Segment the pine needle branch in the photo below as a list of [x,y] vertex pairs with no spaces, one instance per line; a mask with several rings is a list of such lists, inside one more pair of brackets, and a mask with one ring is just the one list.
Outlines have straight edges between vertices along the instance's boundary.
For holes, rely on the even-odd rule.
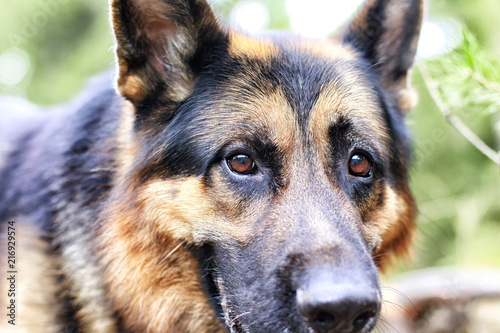
[[498,165],[500,166],[500,152],[495,151],[490,147],[481,139],[466,125],[459,118],[452,114],[452,112],[442,98],[437,85],[428,70],[426,65],[421,61],[418,66],[424,80],[426,86],[431,96],[446,120],[463,136],[480,151]]

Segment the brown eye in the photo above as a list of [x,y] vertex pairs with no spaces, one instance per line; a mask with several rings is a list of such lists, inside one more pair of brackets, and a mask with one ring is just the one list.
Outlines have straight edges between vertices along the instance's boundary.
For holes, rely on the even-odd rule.
[[227,160],[229,168],[234,172],[238,174],[246,175],[254,173],[256,168],[255,163],[252,158],[246,155],[242,154],[238,154],[231,157]]
[[349,161],[349,173],[354,176],[361,177],[369,177],[372,166],[372,162],[371,161],[367,156],[362,153],[356,153],[351,156],[351,157]]

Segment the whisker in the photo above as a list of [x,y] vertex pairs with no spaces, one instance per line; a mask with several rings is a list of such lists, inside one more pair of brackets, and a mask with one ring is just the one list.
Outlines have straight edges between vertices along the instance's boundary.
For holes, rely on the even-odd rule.
[[184,244],[184,241],[180,243],[164,257],[157,265],[158,266],[160,265],[167,259],[176,251]]
[[[395,293],[403,299],[408,303],[410,304],[413,309],[413,310],[416,314],[418,312],[416,307],[412,300],[409,297],[399,290],[395,288],[386,286],[382,286],[381,289],[391,291]],[[404,307],[398,304],[396,304],[402,308],[404,308],[407,313],[410,314],[410,312]]]
[[384,300],[382,304],[385,305],[389,305],[402,316],[408,321],[411,321],[411,315],[409,311],[403,306],[391,301],[385,300]]
[[230,322],[231,325],[234,324],[235,321],[243,316],[250,314],[252,312],[246,312],[242,313],[238,315],[233,318],[232,319]]
[[[379,322],[380,323],[385,327],[385,331],[390,333],[394,332],[399,333],[399,331],[391,324],[387,321],[383,319],[380,319]],[[378,329],[378,324],[377,327]]]

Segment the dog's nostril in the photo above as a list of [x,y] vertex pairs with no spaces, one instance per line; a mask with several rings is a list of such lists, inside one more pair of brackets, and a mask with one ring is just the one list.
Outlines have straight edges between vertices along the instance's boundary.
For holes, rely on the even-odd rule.
[[359,331],[366,326],[366,325],[370,319],[376,316],[376,311],[368,311],[361,314],[354,319],[353,326],[355,332]]
[[308,326],[314,330],[314,332],[322,333],[331,332],[337,330],[342,330],[342,332],[348,332],[353,333],[360,332],[367,326],[371,319],[377,316],[377,309],[370,309],[358,315],[356,315],[360,309],[364,310],[358,302],[345,301],[339,302],[333,302],[314,305],[309,304],[305,307],[298,307],[306,321]]
[[378,312],[380,303],[377,291],[370,287],[360,286],[315,284],[314,281],[306,287],[297,289],[297,309],[304,319],[304,323],[315,332],[320,333],[324,333],[340,331],[344,332],[353,333],[361,332],[370,326],[374,325]]
[[327,330],[331,329],[335,327],[335,319],[334,315],[325,311],[319,311],[315,319],[314,317],[313,321],[323,328]]

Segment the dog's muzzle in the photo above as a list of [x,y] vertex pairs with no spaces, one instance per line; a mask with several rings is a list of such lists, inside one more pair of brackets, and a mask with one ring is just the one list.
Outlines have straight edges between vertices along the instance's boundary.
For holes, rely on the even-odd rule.
[[347,269],[332,267],[320,267],[308,271],[302,279],[296,292],[296,303],[298,311],[306,325],[315,332],[322,333],[338,332],[349,333],[369,332],[375,326],[379,312],[381,300],[377,279],[358,269]]

